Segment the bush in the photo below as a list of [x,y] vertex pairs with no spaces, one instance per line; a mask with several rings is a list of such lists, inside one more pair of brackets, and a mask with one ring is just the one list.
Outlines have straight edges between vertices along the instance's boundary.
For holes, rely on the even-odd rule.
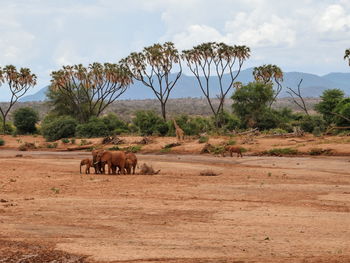
[[286,134],[287,132],[286,130],[279,128],[275,128],[270,130],[269,131],[268,129],[267,134],[274,135],[279,135]]
[[122,150],[126,150],[124,151],[129,152],[136,153],[140,151],[142,147],[141,145],[133,145],[135,146],[130,146]]
[[209,138],[208,136],[200,136],[199,140],[197,141],[200,143],[204,143],[208,142]]
[[141,135],[142,136],[159,135],[163,136],[166,135],[169,129],[167,123],[158,115],[153,111],[137,111],[136,114],[135,118],[133,120],[134,125],[137,127],[138,131]]
[[59,140],[60,139],[74,136],[75,134],[76,129],[77,125],[77,121],[71,117],[67,116],[55,117],[49,115],[48,117],[44,119],[41,130],[44,137],[49,141]]
[[225,144],[228,145],[235,145],[236,143],[236,141],[232,139],[231,139]]
[[312,155],[331,155],[333,151],[331,150],[333,149],[326,149],[316,148],[312,148],[311,150],[310,148],[309,154]]
[[273,156],[291,155],[295,155],[298,154],[298,150],[290,148],[273,148],[273,149],[266,151],[263,152],[263,154],[265,154]]
[[22,134],[30,134],[36,132],[36,124],[39,120],[39,116],[37,112],[31,108],[27,107],[17,109],[14,113],[14,124],[17,129],[17,133]]
[[[190,136],[193,135],[198,135],[204,132],[207,132],[212,129],[213,125],[212,119],[198,116],[191,116],[184,114],[180,115],[175,118],[176,122],[183,130],[185,134]],[[168,122],[169,129],[168,134],[170,136],[175,136],[175,129],[173,121],[172,120]]]
[[[10,122],[6,122],[5,127],[5,134],[13,134],[15,132],[15,128],[14,127]],[[3,127],[2,118],[0,118],[0,133],[3,133]]]
[[121,150],[118,146],[114,146],[112,147],[107,150],[114,151],[120,151]]
[[67,138],[63,138],[62,140],[61,138],[61,142],[65,144],[67,144],[71,141]]
[[51,143],[53,144],[50,143],[45,146],[50,149],[55,148],[57,148],[58,144],[59,143],[54,142],[56,143]]
[[88,145],[93,143],[90,141],[85,140],[87,139],[82,139],[80,143],[80,146],[83,146]]
[[91,138],[94,137],[104,137],[110,135],[110,131],[109,131],[108,127],[103,120],[99,118],[93,117],[88,122],[83,124],[79,124],[76,129],[76,135],[79,137]]
[[312,130],[312,134],[316,137],[320,137],[322,135],[322,131],[321,131],[320,127],[314,127],[313,132]]
[[4,139],[0,138],[0,146],[4,146],[5,144],[5,143]]
[[109,135],[115,134],[118,135],[122,133],[126,133],[129,131],[128,128],[128,124],[125,122],[119,119],[115,114],[111,113],[109,113],[109,114],[101,118],[105,125],[106,125],[108,132],[109,130]]
[[325,122],[322,116],[318,115],[304,115],[299,122],[299,125],[303,131],[307,132],[312,133],[316,126],[317,127],[319,128],[321,132],[325,130]]

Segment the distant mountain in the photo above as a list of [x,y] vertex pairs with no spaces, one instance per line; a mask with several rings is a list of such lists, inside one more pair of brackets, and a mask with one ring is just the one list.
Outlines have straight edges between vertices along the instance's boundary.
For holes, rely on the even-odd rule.
[[39,101],[45,101],[47,99],[46,95],[47,89],[48,91],[48,86],[45,87],[41,89],[37,92],[31,95],[30,95],[25,96],[18,101],[22,102]]
[[[338,88],[344,91],[346,95],[350,95],[350,73],[332,73],[322,76],[300,72],[285,72],[284,75],[283,89],[279,97],[288,97],[285,86],[286,87],[296,88],[301,78],[303,80],[301,87],[303,97],[319,97],[325,89]],[[171,98],[204,97],[198,85],[195,76],[188,76],[183,74],[177,83],[171,95]],[[136,80],[132,86],[119,98],[122,99],[145,99],[154,98],[154,95],[150,89]],[[22,98],[21,101],[41,101],[46,100],[46,92],[49,87],[44,87],[36,93]],[[245,84],[253,81],[252,70],[254,69],[251,68],[241,71],[241,72],[237,80]],[[210,83],[212,94],[211,96],[214,97],[218,94],[219,88],[217,84],[217,78],[212,77]],[[229,76],[225,75],[223,81],[226,86],[229,82]]]

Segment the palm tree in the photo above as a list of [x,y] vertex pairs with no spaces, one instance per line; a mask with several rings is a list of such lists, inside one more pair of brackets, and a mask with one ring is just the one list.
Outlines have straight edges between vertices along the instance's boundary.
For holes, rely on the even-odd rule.
[[[161,105],[161,111],[163,119],[166,120],[166,104],[169,98],[171,92],[175,86],[182,73],[181,58],[178,51],[172,42],[167,42],[162,45],[158,44],[143,48],[143,51],[138,53],[134,52],[127,57],[121,60],[121,63],[131,71],[134,78],[139,81],[152,90]],[[177,73],[171,74],[174,68],[176,67]]]
[[49,95],[55,107],[60,108],[68,108],[71,114],[75,114],[75,117],[81,122],[86,122],[90,117],[94,116],[98,117],[106,108],[125,92],[132,82],[131,72],[121,64],[115,64],[107,63],[103,64],[97,63],[91,63],[88,67],[84,67],[83,65],[63,66],[63,68],[57,71],[51,72],[51,85],[49,91]]
[[[223,111],[224,102],[226,96],[231,89],[235,87],[235,81],[239,75],[244,62],[246,60],[250,57],[250,48],[245,46],[231,46],[224,43],[208,42],[196,46],[189,50],[184,50],[182,53],[182,57],[193,74],[196,77],[199,87],[206,98],[216,121],[216,125],[218,128],[221,124],[219,119],[220,115]],[[215,95],[219,100],[219,105],[215,107],[212,100],[213,96],[210,85],[210,78],[212,77],[212,73],[215,73],[218,79],[219,93]],[[223,78],[224,74],[228,74],[229,78],[229,84],[224,84]]]
[[0,112],[2,116],[3,126],[3,133],[6,134],[6,118],[8,114],[13,106],[21,97],[25,95],[28,90],[36,85],[36,81],[37,79],[36,75],[31,73],[30,69],[26,68],[21,68],[18,72],[15,66],[11,65],[7,65],[2,70],[0,67],[0,86],[5,83],[5,85],[10,91],[11,95],[10,102],[5,104],[4,106],[0,107]]
[[269,64],[267,65],[263,65],[258,67],[254,67],[253,74],[255,81],[262,83],[267,84],[275,82],[277,86],[276,90],[275,91],[274,97],[270,104],[271,108],[272,104],[276,99],[280,93],[282,89],[282,87],[281,83],[283,80],[283,73],[281,69],[276,65]]

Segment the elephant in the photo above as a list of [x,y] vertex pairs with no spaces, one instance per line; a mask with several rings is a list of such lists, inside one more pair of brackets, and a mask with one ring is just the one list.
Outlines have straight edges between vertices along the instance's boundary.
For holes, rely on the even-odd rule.
[[89,158],[81,160],[80,165],[80,174],[82,173],[81,168],[81,167],[85,165],[86,166],[85,170],[85,174],[90,174],[90,167],[94,166],[93,165],[93,160],[91,159],[87,159]]
[[226,146],[224,151],[222,152],[222,156],[225,157],[224,153],[227,151],[229,152],[231,157],[233,157],[233,153],[232,155],[233,152],[237,153],[237,157],[243,157],[242,153],[242,149],[239,147],[233,146],[227,145],[229,146]]
[[133,174],[135,174],[135,170],[137,163],[137,158],[135,154],[130,152],[131,153],[126,153],[126,159],[125,168],[127,172],[127,174],[131,174],[131,167],[133,170]]
[[122,151],[99,151],[96,157],[96,161],[95,163],[101,162],[103,163],[107,163],[108,167],[108,174],[112,174],[111,172],[116,175],[116,170],[117,166],[120,169],[121,173],[125,174],[125,169],[126,154]]
[[95,170],[95,174],[105,174],[105,163],[103,162],[98,162],[96,161],[97,155],[100,152],[104,150],[101,149],[96,149],[92,151],[93,161],[93,166]]

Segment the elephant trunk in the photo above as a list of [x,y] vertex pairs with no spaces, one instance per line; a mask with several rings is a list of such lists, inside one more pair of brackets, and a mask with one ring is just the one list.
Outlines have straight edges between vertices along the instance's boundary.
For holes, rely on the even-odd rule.
[[82,165],[80,163],[80,175],[82,173],[81,169]]

